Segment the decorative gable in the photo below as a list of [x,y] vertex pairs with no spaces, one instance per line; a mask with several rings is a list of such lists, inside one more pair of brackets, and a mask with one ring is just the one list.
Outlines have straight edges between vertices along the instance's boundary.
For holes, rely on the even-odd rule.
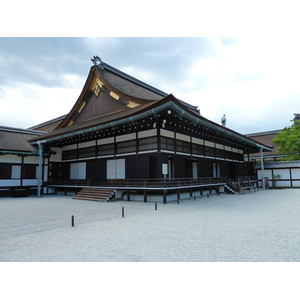
[[67,127],[79,122],[83,122],[97,117],[122,110],[125,110],[137,107],[141,105],[140,103],[125,99],[118,94],[117,91],[112,91],[108,85],[103,82],[94,74],[93,78],[87,88],[81,96],[80,101],[76,103],[73,109],[67,117],[68,121],[61,127]]

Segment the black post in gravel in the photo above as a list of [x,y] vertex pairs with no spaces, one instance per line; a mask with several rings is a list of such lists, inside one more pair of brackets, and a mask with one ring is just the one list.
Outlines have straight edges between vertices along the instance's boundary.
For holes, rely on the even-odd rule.
[[124,217],[124,207],[122,207],[122,217]]
[[74,216],[73,214],[71,219],[72,227],[74,227]]
[[207,193],[207,198],[209,198],[209,193]]
[[194,195],[194,201],[196,201],[196,195]]
[[179,204],[179,198],[177,198],[177,204]]
[[155,210],[157,210],[157,202],[155,202]]

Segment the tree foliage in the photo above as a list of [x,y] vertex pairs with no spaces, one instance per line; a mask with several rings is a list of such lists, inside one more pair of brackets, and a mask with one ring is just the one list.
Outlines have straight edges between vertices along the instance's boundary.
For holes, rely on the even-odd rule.
[[282,131],[278,133],[272,141],[273,143],[279,147],[278,149],[278,153],[282,154],[286,154],[287,156],[282,159],[283,161],[300,160],[300,120],[292,120],[290,121],[294,123],[289,127],[285,127]]

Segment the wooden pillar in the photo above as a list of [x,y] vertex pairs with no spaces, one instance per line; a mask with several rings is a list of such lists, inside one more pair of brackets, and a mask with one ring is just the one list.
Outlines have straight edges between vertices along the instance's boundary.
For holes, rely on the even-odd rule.
[[165,190],[163,190],[163,204],[166,204],[167,202],[167,191]]
[[177,197],[179,201],[180,199],[180,189],[178,189],[177,192]]
[[22,188],[23,184],[23,179],[24,169],[23,171],[24,165],[24,155],[21,155],[21,169],[20,173],[21,171],[20,178],[20,185]]
[[147,190],[144,190],[144,202],[147,202]]
[[265,180],[264,165],[263,150],[263,148],[260,148],[260,157],[261,165],[262,181],[262,189],[265,189],[266,188],[265,184]]
[[130,201],[130,190],[127,190],[127,201]]
[[38,189],[37,194],[38,192],[38,197],[41,197],[41,191],[43,184],[43,172],[42,168],[43,160],[42,153],[43,155],[43,149],[44,145],[39,141],[38,140],[39,152],[39,156],[38,173]]

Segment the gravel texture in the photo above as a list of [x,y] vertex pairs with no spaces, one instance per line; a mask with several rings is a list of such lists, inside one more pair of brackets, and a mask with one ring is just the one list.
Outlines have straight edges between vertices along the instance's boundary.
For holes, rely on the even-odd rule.
[[[18,262],[122,262],[300,262],[300,189],[279,189],[277,190],[263,190],[242,195],[230,195],[224,194],[194,199],[181,200],[178,205],[176,201],[166,204],[159,203],[156,211],[154,203],[115,201],[104,203],[78,200],[74,200],[69,196],[52,196],[20,198],[0,198],[0,261]],[[71,215],[74,215],[75,227],[71,226]],[[122,217],[122,207],[124,207],[124,217]]]

